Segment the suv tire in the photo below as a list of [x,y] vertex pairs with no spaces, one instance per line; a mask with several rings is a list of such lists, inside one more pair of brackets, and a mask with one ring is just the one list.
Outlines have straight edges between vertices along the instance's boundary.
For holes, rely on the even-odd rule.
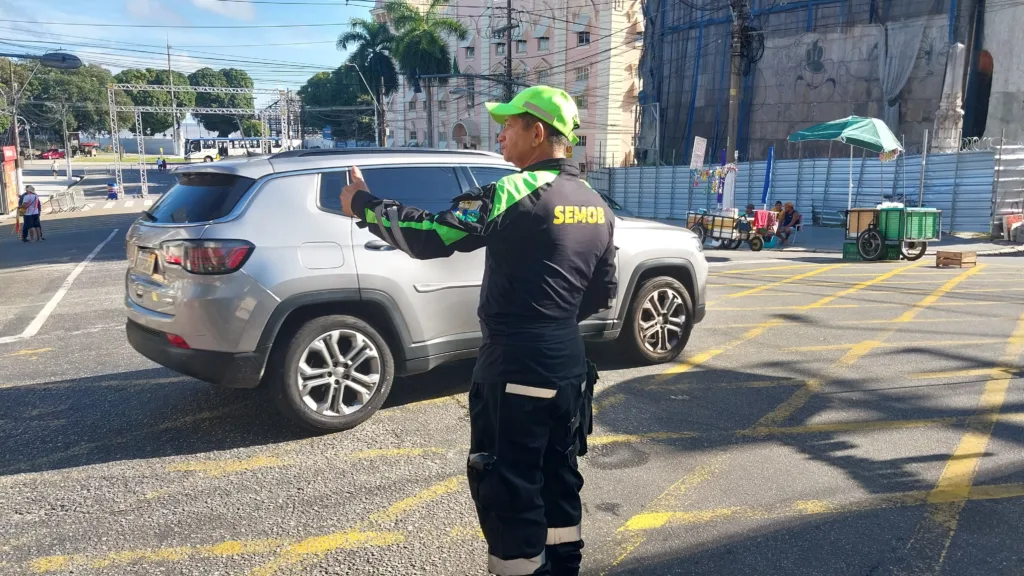
[[[270,391],[279,409],[302,427],[315,432],[336,432],[353,428],[372,416],[381,406],[390,392],[395,372],[393,356],[386,342],[377,331],[363,320],[348,315],[330,315],[311,319],[295,332],[274,365]],[[301,390],[303,381],[307,388]]]
[[[647,280],[642,283],[632,299],[623,330],[624,342],[627,353],[635,359],[646,364],[655,364],[668,362],[676,358],[685,348],[693,327],[693,304],[687,289],[676,279],[666,276],[658,276]],[[645,338],[645,329],[655,331]]]

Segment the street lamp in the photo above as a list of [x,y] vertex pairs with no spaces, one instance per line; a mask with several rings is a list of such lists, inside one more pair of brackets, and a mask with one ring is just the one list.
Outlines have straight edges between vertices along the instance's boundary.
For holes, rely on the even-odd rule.
[[381,131],[379,125],[378,109],[382,110],[379,103],[370,86],[367,82],[363,74],[358,66],[352,63],[345,63],[345,65],[355,68],[374,103],[374,111],[375,115],[374,120],[375,139],[379,147],[384,147],[384,139],[381,135]]
[[[2,57],[37,60],[39,65],[51,68],[66,70],[72,70],[80,68],[84,63],[75,55],[61,52],[50,52],[40,55],[5,53],[0,53]],[[18,125],[17,106],[17,98],[19,94],[14,80],[13,63],[9,59],[9,66],[11,85],[11,97],[12,117],[15,151],[16,173],[15,171],[17,194],[23,190],[23,173]],[[70,151],[65,144],[65,154],[69,155]]]

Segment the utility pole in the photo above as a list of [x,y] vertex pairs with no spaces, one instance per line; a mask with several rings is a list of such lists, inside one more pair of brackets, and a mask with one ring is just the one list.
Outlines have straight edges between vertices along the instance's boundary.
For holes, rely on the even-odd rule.
[[17,108],[17,98],[18,90],[14,79],[13,62],[9,59],[11,105],[12,109],[12,125],[16,157],[15,162],[16,169],[15,173],[16,195],[23,193],[23,175],[22,156],[20,150],[20,141],[18,125]]
[[64,141],[66,172],[66,176],[70,182],[72,176],[71,159],[71,148],[70,150],[66,118],[67,120],[67,105],[63,100],[61,108],[62,112],[62,121],[64,137]]
[[178,126],[176,110],[176,102],[174,90],[174,78],[171,63],[171,57],[169,39],[169,34],[167,37],[167,66],[169,77],[170,92],[172,112],[172,140],[173,138],[172,153],[177,156],[181,152],[178,147]]
[[384,79],[381,75],[379,86],[377,105],[380,111],[378,129],[379,147],[386,147],[387,125],[387,118],[384,97]]
[[735,162],[739,123],[738,122],[740,98],[741,73],[742,65],[742,41],[743,25],[746,20],[746,0],[730,0],[730,10],[732,14],[732,43],[728,122],[726,162]]
[[512,79],[512,44],[513,40],[512,33],[513,29],[512,18],[512,4],[511,0],[506,0],[507,17],[506,24],[506,43],[505,66],[505,75],[506,79],[505,90],[505,101],[508,102],[514,98],[514,88],[511,83]]

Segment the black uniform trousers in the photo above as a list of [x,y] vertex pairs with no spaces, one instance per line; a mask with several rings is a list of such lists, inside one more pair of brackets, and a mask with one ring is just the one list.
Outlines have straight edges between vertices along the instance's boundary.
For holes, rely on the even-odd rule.
[[576,576],[579,572],[583,545],[581,529],[582,513],[580,494],[584,481],[578,469],[577,454],[579,448],[577,437],[583,410],[583,392],[586,374],[570,381],[543,385],[510,383],[499,384],[474,382],[470,390],[471,444],[467,468],[469,486],[489,552],[488,568],[491,573],[501,576],[543,575]]

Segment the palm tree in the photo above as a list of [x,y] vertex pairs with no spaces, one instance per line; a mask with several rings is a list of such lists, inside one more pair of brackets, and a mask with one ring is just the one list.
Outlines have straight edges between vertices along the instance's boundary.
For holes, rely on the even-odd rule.
[[[432,0],[423,13],[404,0],[387,0],[385,10],[396,31],[393,53],[403,74],[410,83],[418,87],[420,75],[449,74],[452,69],[452,60],[447,41],[450,36],[464,41],[468,34],[468,28],[456,19],[443,14],[450,0]],[[433,146],[433,132],[430,82],[425,87],[427,110],[427,145]],[[448,84],[448,78],[438,78],[437,84],[444,87]]]
[[336,47],[340,50],[345,50],[352,44],[355,48],[346,61],[357,67],[365,78],[378,104],[380,119],[378,130],[379,143],[383,147],[385,140],[386,112],[383,105],[384,97],[394,94],[398,88],[398,75],[395,64],[391,56],[395,38],[386,24],[359,18],[350,20],[351,30],[339,36]]

